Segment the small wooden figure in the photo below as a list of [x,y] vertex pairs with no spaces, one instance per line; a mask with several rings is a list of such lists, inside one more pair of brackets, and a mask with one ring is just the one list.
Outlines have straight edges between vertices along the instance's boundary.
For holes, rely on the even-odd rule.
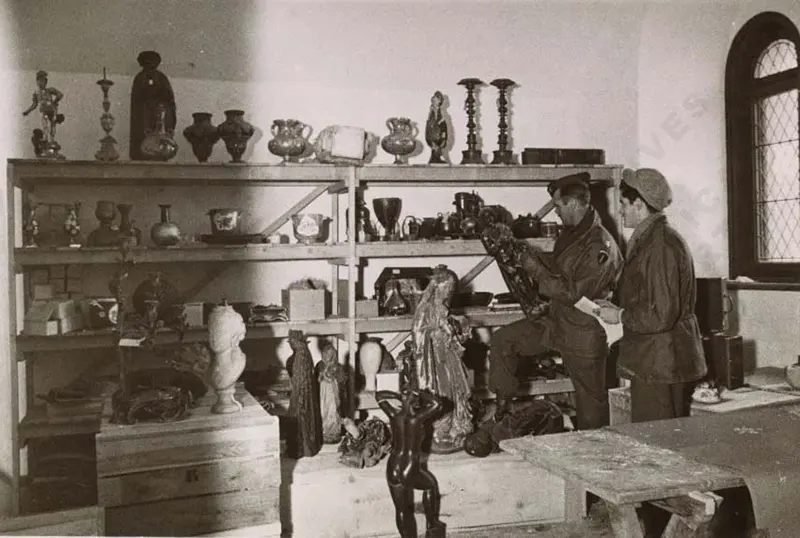
[[298,330],[289,330],[289,343],[294,355],[287,361],[287,368],[291,377],[291,392],[289,416],[293,418],[295,425],[294,431],[287,440],[287,450],[291,458],[297,459],[316,455],[320,450],[323,443],[322,432],[322,418],[320,410],[319,394],[314,373],[314,364],[303,332]]
[[341,364],[339,364],[336,350],[330,342],[326,342],[323,347],[321,360],[317,365],[320,390],[320,408],[321,412],[323,443],[338,443],[342,436],[342,423],[340,414],[341,396],[341,387],[345,380],[345,374]]
[[[414,489],[424,490],[422,502],[426,519],[426,538],[445,538],[446,525],[439,519],[440,511],[440,492],[436,478],[421,461],[422,444],[426,431],[426,424],[438,414],[442,406],[441,401],[430,391],[407,390],[401,395],[391,391],[380,391],[375,395],[379,405],[389,418],[392,432],[392,447],[387,463],[386,476],[396,513],[396,522],[401,538],[417,538],[417,528],[414,512]],[[392,399],[399,400],[402,404],[399,410],[388,402]]]
[[425,137],[426,142],[431,148],[431,155],[429,160],[429,164],[447,164],[447,160],[444,158],[443,153],[449,141],[449,129],[442,110],[444,97],[440,91],[436,91],[431,98],[431,103],[429,113],[426,124]]

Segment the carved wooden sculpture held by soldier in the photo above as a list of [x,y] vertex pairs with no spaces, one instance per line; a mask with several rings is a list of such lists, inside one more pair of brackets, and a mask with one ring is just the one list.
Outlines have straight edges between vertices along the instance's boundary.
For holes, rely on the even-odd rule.
[[294,355],[287,361],[287,369],[291,377],[291,392],[289,416],[293,417],[296,426],[292,435],[287,444],[289,455],[295,459],[313,456],[319,452],[323,443],[322,436],[322,419],[320,410],[318,389],[314,372],[314,365],[303,331],[291,330],[289,334],[289,343]]
[[341,387],[345,380],[345,374],[341,364],[339,364],[336,350],[330,342],[326,342],[322,350],[322,357],[317,366],[320,391],[320,405],[323,441],[327,443],[338,443],[342,436],[342,426],[340,413],[341,397]]
[[481,235],[481,240],[488,254],[495,258],[504,280],[509,290],[520,303],[522,309],[528,319],[536,319],[546,313],[548,308],[548,301],[539,295],[538,284],[526,271],[523,264],[526,259],[533,255],[533,247],[524,241],[515,238],[510,227],[503,223],[495,222],[485,227]]
[[473,431],[472,414],[469,402],[471,391],[465,366],[462,361],[464,350],[462,343],[467,336],[449,312],[449,304],[457,284],[457,276],[443,265],[435,269],[415,311],[412,326],[417,379],[417,385],[420,390],[428,389],[443,399],[447,410],[434,424],[431,451],[435,453],[449,453],[462,450],[465,438]]
[[[430,391],[407,390],[401,395],[391,391],[380,391],[375,395],[379,405],[389,418],[392,432],[392,448],[387,462],[386,476],[396,513],[396,524],[402,538],[417,538],[417,528],[414,512],[414,489],[423,490],[423,504],[426,520],[426,538],[444,538],[446,525],[439,520],[440,506],[440,494],[436,478],[420,460],[422,453],[422,444],[426,431],[426,425],[441,409],[441,401]],[[389,403],[390,399],[398,400],[403,405],[398,409]]]

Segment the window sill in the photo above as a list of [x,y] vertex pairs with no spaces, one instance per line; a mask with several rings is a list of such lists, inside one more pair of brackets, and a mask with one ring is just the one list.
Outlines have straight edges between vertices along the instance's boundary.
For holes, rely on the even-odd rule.
[[800,291],[800,283],[796,282],[744,282],[733,280],[726,280],[726,286],[728,290],[750,290],[773,291]]

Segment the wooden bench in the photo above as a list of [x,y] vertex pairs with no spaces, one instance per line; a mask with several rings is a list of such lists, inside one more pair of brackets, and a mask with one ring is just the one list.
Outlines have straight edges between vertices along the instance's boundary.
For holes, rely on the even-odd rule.
[[673,513],[662,537],[667,538],[702,536],[706,524],[711,520],[721,499],[713,491],[743,486],[743,478],[730,470],[697,462],[681,455],[675,451],[646,444],[631,437],[606,429],[512,439],[500,442],[501,449],[520,456],[532,464],[565,479],[565,517],[568,522],[583,519],[586,513],[586,493],[590,492],[605,500],[614,536],[618,538],[644,538],[636,512],[636,506],[647,501]]

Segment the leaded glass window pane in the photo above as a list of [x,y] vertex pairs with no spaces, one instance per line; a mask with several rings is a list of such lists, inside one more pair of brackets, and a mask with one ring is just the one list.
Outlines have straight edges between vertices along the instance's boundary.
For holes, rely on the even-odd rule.
[[755,72],[755,78],[761,78],[797,67],[797,54],[795,49],[795,45],[790,40],[782,40],[773,41],[763,52],[756,63]]
[[757,190],[756,194],[759,260],[763,262],[800,262],[800,161],[798,135],[798,90],[792,90],[757,100],[755,108],[755,136],[754,159]]

